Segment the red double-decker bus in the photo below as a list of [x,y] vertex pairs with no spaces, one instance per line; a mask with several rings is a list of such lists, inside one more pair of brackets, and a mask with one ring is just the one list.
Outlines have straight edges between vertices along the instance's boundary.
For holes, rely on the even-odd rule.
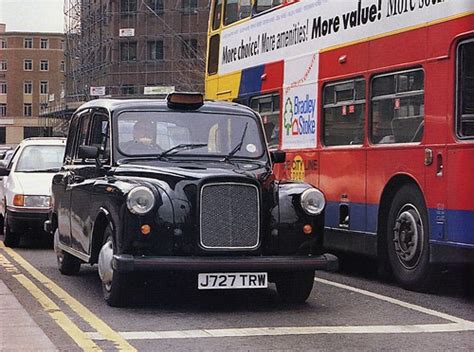
[[324,0],[314,1],[250,0],[213,0],[209,26],[206,89],[207,98],[240,102],[253,108],[263,116],[269,145],[287,151],[287,162],[277,170],[280,177],[309,182],[322,189],[327,197],[324,240],[325,247],[377,257],[382,265],[387,264],[402,287],[418,290],[426,288],[436,271],[437,264],[465,264],[474,262],[474,4],[472,0]]

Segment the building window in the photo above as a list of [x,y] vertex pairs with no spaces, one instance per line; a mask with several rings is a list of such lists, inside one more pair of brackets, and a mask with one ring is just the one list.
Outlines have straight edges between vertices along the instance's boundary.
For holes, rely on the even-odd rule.
[[7,71],[7,60],[0,60],[0,71]]
[[134,85],[128,84],[126,84],[121,86],[121,94],[124,95],[135,95],[136,93],[136,87]]
[[0,81],[0,95],[3,95],[7,94],[7,82],[3,81]]
[[7,41],[4,39],[0,39],[0,49],[6,49],[7,47]]
[[47,39],[41,38],[40,41],[40,49],[49,49],[49,39]]
[[31,95],[33,92],[33,85],[32,81],[25,81],[24,84],[24,94],[29,95]]
[[63,99],[65,98],[65,84],[66,83],[62,82],[60,84],[60,98]]
[[40,81],[40,94],[48,94],[49,89],[48,85],[48,81]]
[[148,44],[148,59],[151,60],[163,60],[164,56],[163,47],[163,41],[161,40],[158,40],[154,41],[149,41]]
[[412,70],[380,75],[373,78],[371,86],[371,118],[370,125],[371,135],[370,141],[375,144],[420,142],[423,136],[424,116],[424,72],[420,69]]
[[6,142],[6,127],[0,127],[0,144],[5,144]]
[[4,117],[7,116],[7,104],[1,103],[0,104],[0,117]]
[[136,12],[137,10],[137,0],[121,0],[120,4],[121,6],[121,12],[123,13],[127,13]]
[[40,60],[40,71],[48,71],[49,69],[49,61],[47,60]]
[[137,57],[137,43],[135,42],[121,42],[120,45],[120,55],[121,61],[136,61]]
[[25,59],[24,62],[24,71],[32,71],[33,69],[33,60],[29,59]]
[[61,61],[60,64],[60,70],[61,72],[65,72],[65,61]]
[[148,5],[155,13],[163,13],[164,11],[164,7],[163,0],[149,0]]
[[228,25],[245,18],[249,17],[251,13],[252,5],[250,0],[228,0],[225,2],[224,15],[224,25]]
[[198,49],[197,39],[184,39],[182,43],[182,52],[183,58],[189,59],[193,59],[197,57],[197,47]]
[[182,0],[182,10],[183,12],[188,14],[195,13],[197,10],[197,0]]
[[30,103],[24,104],[24,108],[23,115],[27,117],[31,117],[32,115],[32,104]]
[[24,38],[24,47],[25,49],[29,49],[33,48],[33,38]]
[[457,50],[457,98],[458,102],[457,107],[457,135],[461,138],[474,138],[474,69],[473,65],[474,55],[474,38],[461,43]]
[[51,136],[52,134],[52,128],[50,127],[45,127],[27,126],[29,127],[24,127],[24,138],[38,137]]
[[366,103],[365,96],[365,79],[356,79],[352,80],[328,84],[324,87],[323,96],[324,101],[323,110],[323,135],[324,145],[328,146],[351,145],[359,145],[363,143],[364,139],[364,135],[365,107]]
[[65,50],[66,49],[66,45],[65,40],[61,40],[61,45],[60,43],[61,47],[61,50]]

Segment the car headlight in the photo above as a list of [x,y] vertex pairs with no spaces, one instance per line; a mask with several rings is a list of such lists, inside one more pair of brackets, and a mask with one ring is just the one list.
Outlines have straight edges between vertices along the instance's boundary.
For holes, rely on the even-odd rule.
[[139,186],[132,189],[129,193],[127,199],[127,206],[130,212],[135,213],[133,214],[143,215],[147,213],[154,207],[155,201],[155,197],[152,191],[147,187],[143,186]]
[[40,195],[30,195],[16,194],[14,197],[13,201],[13,205],[16,206],[28,207],[35,208],[47,208],[51,207],[51,198],[50,196]]
[[323,210],[325,206],[326,202],[325,203],[325,198],[322,192],[314,188],[311,188],[304,191],[301,196],[300,202],[303,209],[308,215],[316,215],[320,214]]

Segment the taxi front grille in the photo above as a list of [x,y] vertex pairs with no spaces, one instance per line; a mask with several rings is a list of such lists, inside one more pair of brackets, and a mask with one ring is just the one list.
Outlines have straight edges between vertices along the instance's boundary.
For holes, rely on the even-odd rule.
[[229,183],[219,183],[204,185],[201,191],[200,204],[200,236],[201,246],[207,249],[240,249],[244,250],[257,248],[259,244],[260,220],[259,191],[257,187],[249,184]]

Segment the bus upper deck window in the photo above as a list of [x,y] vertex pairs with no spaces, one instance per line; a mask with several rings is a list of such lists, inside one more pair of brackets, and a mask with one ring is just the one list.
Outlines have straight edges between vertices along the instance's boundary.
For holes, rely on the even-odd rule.
[[218,72],[219,58],[219,52],[220,38],[219,34],[216,34],[211,37],[209,41],[208,62],[208,75],[213,75],[217,73]]
[[223,0],[216,0],[215,3],[214,8],[212,25],[212,29],[215,30],[219,28],[221,23],[222,1]]
[[251,13],[251,0],[225,0],[224,17],[224,25],[228,25],[245,18],[249,17]]
[[283,4],[283,0],[256,0],[255,5],[256,6],[255,9],[256,13],[260,13],[271,9],[275,7],[279,6]]

